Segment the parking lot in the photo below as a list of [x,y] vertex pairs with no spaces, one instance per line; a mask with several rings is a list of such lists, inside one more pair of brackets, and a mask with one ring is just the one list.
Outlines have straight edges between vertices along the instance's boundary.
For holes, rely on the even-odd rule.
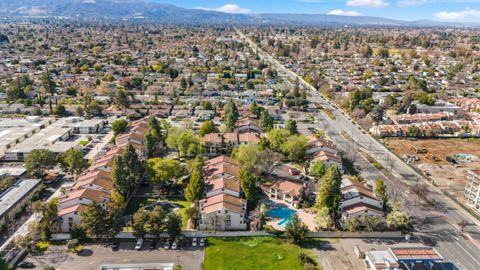
[[84,250],[80,254],[66,253],[66,246],[51,246],[47,251],[40,255],[30,255],[24,260],[34,263],[36,268],[40,270],[49,265],[54,266],[56,270],[95,270],[100,269],[101,265],[106,264],[158,263],[180,263],[184,270],[200,270],[203,259],[204,249],[199,247],[196,248],[192,247],[184,248],[180,250],[164,250],[163,243],[159,242],[154,250],[150,250],[150,242],[146,241],[140,251],[134,250],[135,242],[121,242],[117,251],[112,251],[111,247],[102,245],[93,244],[84,246]]

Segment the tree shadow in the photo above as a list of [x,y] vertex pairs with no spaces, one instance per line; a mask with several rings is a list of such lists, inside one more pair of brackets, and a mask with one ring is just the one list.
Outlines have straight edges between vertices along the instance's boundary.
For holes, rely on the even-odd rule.
[[89,249],[83,249],[83,250],[77,253],[76,252],[77,256],[84,257],[88,257],[93,255],[93,251]]

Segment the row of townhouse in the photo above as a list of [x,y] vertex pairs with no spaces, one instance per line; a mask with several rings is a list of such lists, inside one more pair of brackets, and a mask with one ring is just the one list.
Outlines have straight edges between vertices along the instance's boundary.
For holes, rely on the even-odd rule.
[[315,162],[321,162],[328,166],[334,165],[338,167],[343,172],[343,167],[341,158],[338,151],[336,147],[333,143],[322,138],[317,137],[313,135],[309,137],[308,143],[308,147],[305,154],[309,155],[311,161],[310,163],[311,167]]
[[201,213],[200,230],[216,230],[220,231],[237,230],[247,230],[247,203],[245,199],[241,198],[241,190],[238,178],[240,169],[238,161],[229,157],[223,155],[206,161],[203,170],[205,182],[205,199],[201,200],[199,203]]
[[369,130],[373,135],[381,137],[407,137],[409,134],[409,128],[413,126],[419,127],[418,128],[421,136],[448,135],[452,135],[456,136],[463,135],[466,133],[473,137],[476,137],[480,136],[480,125],[477,121],[454,120],[452,121],[445,121],[431,122],[411,124],[397,125],[382,125],[374,126]]
[[439,113],[421,114],[407,114],[397,115],[391,118],[396,124],[410,124],[412,123],[431,122],[449,120],[453,120],[453,113],[445,112],[437,112]]
[[339,209],[341,216],[341,221],[344,222],[351,217],[358,218],[363,215],[368,216],[376,216],[383,218],[384,215],[383,210],[383,203],[381,199],[373,192],[371,188],[360,182],[350,177],[346,177],[342,179],[341,189],[342,199],[340,204]]
[[475,112],[479,110],[480,110],[480,99],[478,98],[472,98],[460,97],[462,98],[457,98],[449,99],[449,102],[461,107],[464,111],[469,112]]
[[251,117],[244,117],[237,120],[234,131],[229,133],[212,133],[204,135],[204,151],[207,155],[211,156],[215,156],[222,153],[226,153],[230,151],[234,148],[242,144],[255,143],[259,143],[261,135],[263,131],[258,122],[258,120]]
[[148,131],[148,122],[144,119],[131,122],[128,132],[117,136],[116,141],[116,145],[105,153],[94,160],[91,166],[80,175],[76,182],[60,199],[58,207],[58,215],[61,220],[60,226],[61,232],[70,232],[74,225],[78,226],[81,220],[80,213],[90,204],[94,202],[98,203],[104,208],[110,200],[110,196],[114,187],[112,177],[112,168],[114,163],[115,157],[122,154],[127,145],[131,144],[134,148],[139,156],[143,156],[143,140]]
[[464,202],[470,207],[476,211],[480,213],[480,170],[470,170],[467,175],[467,179],[465,188],[464,193]]

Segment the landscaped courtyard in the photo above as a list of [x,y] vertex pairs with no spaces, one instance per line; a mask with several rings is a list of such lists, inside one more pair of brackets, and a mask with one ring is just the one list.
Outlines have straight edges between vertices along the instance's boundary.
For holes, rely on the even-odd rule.
[[[246,237],[242,238],[212,238],[208,239],[208,244],[206,248],[204,265],[206,270],[225,269],[236,270],[254,270],[258,269],[267,270],[271,269],[276,270],[280,269],[299,270],[304,269],[300,257],[305,254],[311,259],[316,260],[312,251],[308,249],[303,249],[282,239],[269,237]],[[311,269],[321,269],[319,266]]]

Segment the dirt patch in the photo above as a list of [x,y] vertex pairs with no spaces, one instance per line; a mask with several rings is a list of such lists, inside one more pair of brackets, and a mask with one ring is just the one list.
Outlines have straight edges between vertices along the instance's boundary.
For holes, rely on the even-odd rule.
[[[418,157],[418,161],[413,161],[411,164],[420,170],[423,174],[432,178],[436,183],[439,188],[446,190],[455,195],[458,199],[462,199],[462,195],[464,189],[467,171],[480,168],[480,140],[476,139],[436,139],[414,140],[415,141],[396,139],[392,139],[387,142],[388,147],[397,153],[401,157],[408,155]],[[453,165],[447,161],[447,157],[451,157],[456,154],[468,154],[471,158],[471,162],[459,162],[458,165]]]

